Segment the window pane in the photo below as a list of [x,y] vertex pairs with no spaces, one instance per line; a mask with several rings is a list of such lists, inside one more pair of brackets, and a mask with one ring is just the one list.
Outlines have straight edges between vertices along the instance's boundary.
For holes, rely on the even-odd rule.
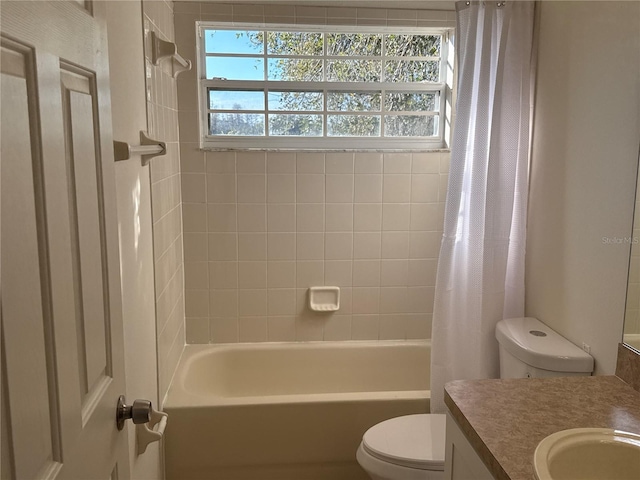
[[374,60],[329,60],[327,63],[327,81],[356,82],[380,82],[381,62]]
[[209,108],[219,110],[264,110],[264,91],[246,91],[218,90],[209,90]]
[[314,32],[315,33],[303,32],[267,32],[267,53],[270,55],[321,55],[323,51],[323,44],[322,33]]
[[279,81],[322,81],[322,61],[313,59],[274,58],[268,60],[268,80]]
[[205,30],[205,53],[212,53],[258,54],[263,54],[263,32],[257,31],[225,30]]
[[437,35],[403,35],[391,34],[385,36],[385,42],[386,54],[389,56],[434,56],[439,57],[441,49],[441,36]]
[[273,136],[322,136],[322,116],[309,114],[269,114],[269,134]]
[[385,80],[388,82],[439,82],[439,61],[387,61],[385,68]]
[[436,136],[438,127],[438,115],[434,116],[385,116],[385,136],[392,137],[405,137],[428,136]]
[[380,136],[380,116],[350,115],[330,115],[328,118],[328,136],[348,136],[363,137]]
[[219,78],[230,80],[264,80],[264,62],[262,58],[215,57],[206,57],[206,79]]
[[426,93],[406,93],[394,92],[385,94],[385,109],[389,111],[436,111],[438,108],[438,93],[434,92]]
[[209,113],[209,135],[216,135],[256,136],[263,136],[265,131],[264,124],[264,114],[225,113]]
[[345,112],[350,111],[380,111],[381,100],[380,102],[381,92],[335,92],[328,92],[327,105],[328,111],[341,111]]
[[304,111],[317,111],[322,110],[323,104],[323,96],[322,92],[268,92],[268,100],[269,110],[281,110]]
[[382,40],[381,35],[375,34],[343,33],[327,33],[327,55],[364,56],[377,56],[381,55],[381,48]]

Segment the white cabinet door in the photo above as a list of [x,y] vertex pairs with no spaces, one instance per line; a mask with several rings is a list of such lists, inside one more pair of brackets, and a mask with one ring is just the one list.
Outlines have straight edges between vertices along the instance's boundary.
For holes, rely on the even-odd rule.
[[106,33],[101,2],[63,0],[50,2],[34,1],[0,2],[2,48],[0,61],[1,119],[1,185],[2,437],[1,478],[79,480],[129,478],[126,432],[116,429],[115,414],[118,396],[124,393],[124,368],[117,230]]

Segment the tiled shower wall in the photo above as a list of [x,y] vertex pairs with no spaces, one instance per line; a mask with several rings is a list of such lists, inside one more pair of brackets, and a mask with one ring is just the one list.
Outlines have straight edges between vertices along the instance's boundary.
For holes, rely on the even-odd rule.
[[156,318],[159,398],[163,399],[184,346],[185,341],[183,242],[181,214],[181,194],[179,165],[178,120],[176,80],[172,78],[172,66],[168,60],[155,67],[151,62],[150,31],[154,32],[163,40],[174,41],[173,2],[157,1],[143,1],[145,40],[145,58],[147,82],[147,112],[148,130],[151,137],[166,142],[168,154],[151,159],[150,165],[155,272]]
[[636,191],[635,216],[633,223],[631,254],[629,270],[624,329],[624,334],[640,334],[640,177],[639,177]]
[[[436,267],[441,236],[449,160],[448,152],[400,153],[203,152],[198,147],[197,77],[195,70],[179,75],[178,87],[184,240],[186,334],[188,343],[342,340],[430,338]],[[175,23],[178,48],[186,58],[195,59],[195,20],[244,22],[391,25],[451,26],[453,13],[406,10],[230,5],[176,2]],[[306,306],[307,288],[318,285],[335,285],[341,288],[341,309],[333,314],[314,314]]]

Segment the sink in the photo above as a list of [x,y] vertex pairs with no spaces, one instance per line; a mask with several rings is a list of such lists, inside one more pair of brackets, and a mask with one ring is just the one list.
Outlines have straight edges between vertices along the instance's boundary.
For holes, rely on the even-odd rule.
[[543,439],[538,445],[534,454],[534,469],[537,480],[640,480],[640,435],[611,429],[591,428],[578,428],[557,432]]

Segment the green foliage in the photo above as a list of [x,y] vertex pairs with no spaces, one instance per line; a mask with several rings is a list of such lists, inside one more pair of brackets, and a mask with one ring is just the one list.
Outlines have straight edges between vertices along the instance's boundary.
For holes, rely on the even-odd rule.
[[[437,35],[354,33],[284,32],[246,31],[246,37],[258,52],[266,48],[268,58],[268,80],[304,82],[322,81],[335,82],[356,82],[372,84],[383,82],[402,83],[439,82],[439,57],[441,53],[441,37]],[[387,92],[383,98],[382,92],[328,91],[327,96],[327,111],[336,113],[327,116],[327,131],[330,136],[379,136],[381,128],[381,108],[383,100],[386,111],[399,112],[433,111],[437,108],[436,95],[432,93]],[[269,114],[269,135],[317,136],[322,134],[322,116],[310,112],[322,110],[322,92],[283,91],[278,93],[277,110],[306,113]],[[246,115],[237,118],[230,114],[217,114],[219,118],[211,119],[211,131],[219,134],[262,135],[256,132],[265,129],[262,115]],[[398,136],[433,135],[434,117],[390,115],[384,118],[386,135]],[[349,115],[348,112],[371,112],[371,114]],[[319,58],[291,58],[291,56],[303,56]],[[384,50],[386,60],[370,57],[381,57]],[[324,48],[329,58],[323,61]],[[257,122],[253,126],[245,122]]]

